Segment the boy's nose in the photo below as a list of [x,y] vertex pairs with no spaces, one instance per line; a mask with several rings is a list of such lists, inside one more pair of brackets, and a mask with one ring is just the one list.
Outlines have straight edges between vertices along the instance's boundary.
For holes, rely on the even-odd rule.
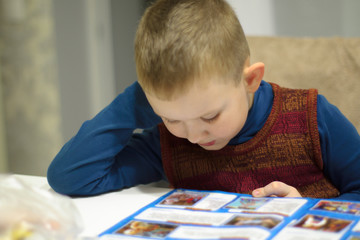
[[196,144],[200,142],[201,142],[206,133],[206,131],[199,126],[196,126],[192,125],[187,127],[187,138],[191,143]]
[[196,134],[188,134],[188,137],[187,138],[191,143],[196,144],[200,142],[199,134],[195,135]]

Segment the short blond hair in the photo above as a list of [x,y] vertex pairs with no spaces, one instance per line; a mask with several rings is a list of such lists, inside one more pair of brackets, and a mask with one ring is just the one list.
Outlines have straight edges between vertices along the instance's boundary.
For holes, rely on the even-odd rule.
[[240,82],[245,62],[249,55],[249,48],[243,30],[235,13],[229,4],[224,0],[158,0],[146,10],[139,24],[135,41],[135,56],[138,81],[146,93],[154,95],[160,99],[169,100],[187,91],[195,81],[200,79],[204,81],[209,77],[215,75],[221,78],[234,80],[236,84]]

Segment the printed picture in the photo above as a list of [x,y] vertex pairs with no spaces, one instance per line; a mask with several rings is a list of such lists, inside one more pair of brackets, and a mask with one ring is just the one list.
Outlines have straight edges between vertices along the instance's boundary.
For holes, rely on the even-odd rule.
[[336,233],[341,231],[347,227],[352,223],[352,221],[341,219],[327,217],[325,216],[313,215],[309,214],[311,215],[306,215],[302,220],[295,225],[293,226],[296,227],[327,232],[336,232]]
[[206,196],[207,196],[207,193],[196,192],[186,191],[178,191],[180,192],[175,192],[167,197],[161,202],[160,201],[160,205],[187,206],[192,206],[196,203],[202,199]]
[[350,214],[355,215],[360,215],[360,203],[350,202],[346,202],[332,201],[322,200],[312,209],[317,210],[322,210],[334,212]]
[[225,208],[236,209],[251,210],[255,210],[262,206],[270,200],[266,199],[261,199],[245,197],[240,197],[226,206]]
[[152,223],[140,221],[132,221],[127,224],[115,232],[117,234],[122,234],[127,235],[138,236],[156,238],[164,238],[170,233],[178,226],[176,225],[164,224]]
[[239,226],[260,226],[269,229],[271,229],[277,226],[283,220],[279,217],[271,216],[264,216],[248,215],[250,216],[242,215],[238,215],[233,218],[233,219],[229,221],[226,225]]

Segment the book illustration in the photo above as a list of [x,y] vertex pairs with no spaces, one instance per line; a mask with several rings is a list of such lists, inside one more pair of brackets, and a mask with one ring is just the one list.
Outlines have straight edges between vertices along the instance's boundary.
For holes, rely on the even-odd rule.
[[244,197],[240,197],[235,200],[226,206],[226,208],[229,208],[231,212],[237,211],[242,212],[263,213],[267,213],[278,214],[284,216],[289,216],[295,212],[305,204],[307,203],[307,199],[293,199],[290,201],[283,198],[262,198]]
[[241,197],[237,199],[234,201],[226,206],[226,208],[236,209],[243,210],[256,210],[261,207],[266,203],[270,201],[270,199],[260,198]]
[[246,214],[242,214],[240,215],[236,215],[227,223],[224,225],[239,226],[260,226],[268,229],[272,229],[282,222],[283,218],[278,216],[272,215],[260,215]]
[[347,214],[360,215],[360,203],[348,202],[342,201],[335,201],[321,200],[312,208],[315,210],[320,210],[334,212],[342,213]]
[[216,210],[222,207],[237,197],[237,195],[235,194],[210,193],[200,192],[186,191],[178,190],[168,196],[156,206],[161,207],[165,207],[184,208],[198,210]]
[[163,238],[165,237],[175,229],[176,229],[177,225],[163,224],[153,223],[141,221],[133,221],[135,220],[131,221],[127,224],[116,231],[115,233],[120,234],[135,236],[139,236],[155,238]]
[[300,222],[294,225],[294,227],[302,228],[320,231],[331,232],[339,232],[343,230],[349,226],[352,222],[352,221],[324,216],[308,214]]
[[283,228],[273,239],[299,239],[300,235],[302,239],[307,240],[328,239],[331,240],[340,239],[348,233],[351,225],[353,224],[353,221],[351,220],[328,216],[319,215],[315,214],[305,214],[300,220],[294,221],[290,224]]
[[164,205],[181,206],[192,206],[199,201],[208,194],[204,193],[195,192],[185,191],[178,191],[173,193],[167,197],[161,202],[160,201],[160,205]]

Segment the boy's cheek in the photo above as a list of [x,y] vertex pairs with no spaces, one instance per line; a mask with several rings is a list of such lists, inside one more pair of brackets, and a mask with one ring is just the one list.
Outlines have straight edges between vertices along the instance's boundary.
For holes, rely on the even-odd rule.
[[[186,138],[186,133],[185,135],[183,127],[177,126],[170,124],[166,124],[165,122],[165,125],[169,132],[175,136],[181,138]],[[181,124],[177,124],[175,125],[179,125]]]

